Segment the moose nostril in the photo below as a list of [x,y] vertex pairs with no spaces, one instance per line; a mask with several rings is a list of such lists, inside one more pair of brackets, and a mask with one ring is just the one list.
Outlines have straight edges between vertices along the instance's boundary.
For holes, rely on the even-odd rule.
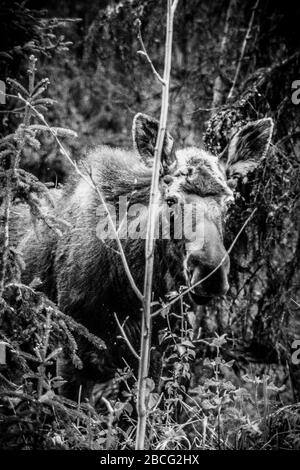
[[166,198],[166,201],[169,207],[170,207],[178,202],[178,200],[176,196],[170,196]]

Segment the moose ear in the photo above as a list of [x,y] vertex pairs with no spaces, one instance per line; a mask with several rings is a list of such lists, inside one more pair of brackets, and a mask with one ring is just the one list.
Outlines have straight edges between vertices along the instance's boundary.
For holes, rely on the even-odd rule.
[[274,124],[272,118],[264,118],[247,124],[234,135],[229,144],[227,156],[225,164],[229,179],[232,175],[245,177],[248,172],[252,172],[258,165],[260,160],[267,154],[270,145]]
[[[153,163],[154,152],[158,133],[159,125],[159,121],[139,112],[134,118],[132,130],[134,147],[135,148],[146,165],[151,167]],[[164,139],[161,160],[164,171],[167,173],[169,168],[175,161],[174,140],[167,130]]]

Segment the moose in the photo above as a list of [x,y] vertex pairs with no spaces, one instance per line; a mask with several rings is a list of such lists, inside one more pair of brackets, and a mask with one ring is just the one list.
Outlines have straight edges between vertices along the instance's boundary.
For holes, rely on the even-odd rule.
[[[68,222],[68,227],[61,237],[41,222],[39,228],[31,229],[20,244],[26,266],[23,276],[25,282],[30,283],[36,276],[42,281],[41,289],[56,303],[61,310],[85,326],[93,333],[105,341],[107,348],[105,352],[97,354],[86,344],[80,345],[84,367],[69,374],[69,396],[77,397],[79,384],[85,384],[89,390],[93,383],[108,381],[117,367],[123,367],[122,358],[130,356],[126,343],[119,339],[120,333],[114,314],[124,323],[124,329],[133,346],[138,350],[140,329],[141,303],[132,289],[126,274],[114,239],[104,240],[96,233],[99,220],[99,197],[91,185],[74,173],[69,179],[56,203],[56,215]],[[153,299],[159,301],[182,285],[191,286],[189,294],[192,305],[205,304],[215,297],[225,295],[228,290],[229,261],[223,242],[224,220],[228,205],[233,202],[235,182],[254,170],[269,149],[274,124],[269,117],[247,123],[232,136],[220,159],[199,148],[193,147],[176,150],[172,136],[166,131],[161,159],[160,190],[160,205],[167,204],[169,208],[191,204],[202,207],[203,236],[201,240],[170,237],[156,240],[153,286]],[[147,217],[154,151],[159,125],[156,120],[140,113],[135,116],[132,129],[134,149],[130,151],[102,146],[90,152],[84,163],[89,165],[94,180],[107,204],[115,206],[117,211],[120,197],[127,197],[127,211],[134,203],[140,206],[139,220],[146,221]],[[143,288],[145,261],[145,240],[140,237],[122,239],[123,248],[130,270],[139,289]]]

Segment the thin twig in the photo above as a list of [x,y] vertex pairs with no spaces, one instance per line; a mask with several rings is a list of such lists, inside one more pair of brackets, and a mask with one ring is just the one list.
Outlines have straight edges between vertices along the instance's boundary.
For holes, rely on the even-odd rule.
[[233,94],[237,81],[240,71],[245,52],[246,48],[246,47],[251,36],[250,35],[255,15],[255,13],[257,9],[259,4],[259,0],[256,0],[256,2],[252,10],[252,12],[247,30],[242,46],[239,59],[238,61],[236,70],[232,85],[229,93],[227,99],[228,100],[232,98]]
[[122,325],[121,325],[115,312],[114,311],[114,316],[117,324],[119,328],[123,338],[128,346],[130,350],[136,359],[140,360],[140,357],[135,350],[129,340]]
[[177,7],[179,0],[174,0],[172,5],[171,10],[172,16],[173,16]]
[[80,384],[78,392],[77,409],[78,414],[77,421],[77,427],[79,427],[80,421],[79,415],[81,406],[82,389],[82,384]]
[[141,29],[141,24],[139,20],[138,25],[138,33],[137,37],[140,43],[142,50],[143,51],[137,51],[137,53],[145,57],[148,62],[150,65],[153,73],[158,80],[162,85],[163,86],[165,86],[165,81],[157,71],[153,64],[153,63],[147,52],[142,38]]
[[230,0],[228,6],[227,10],[223,35],[220,47],[219,55],[218,70],[218,74],[214,81],[213,92],[213,96],[211,112],[212,116],[222,103],[223,99],[224,87],[224,80],[222,76],[223,69],[226,55],[227,47],[230,31],[230,27],[229,27],[231,19],[233,15],[233,8],[236,0]]
[[2,261],[1,273],[0,288],[0,297],[2,297],[4,289],[5,283],[5,279],[7,268],[9,256],[9,241],[10,243],[9,229],[10,211],[12,200],[11,178],[7,177],[7,188],[5,200],[4,217],[4,238],[3,242]]
[[113,442],[113,438],[112,440],[113,434],[113,430],[114,410],[111,404],[108,399],[107,399],[103,396],[102,395],[101,399],[106,406],[109,414],[109,416],[107,424],[106,446],[106,450],[109,450]]

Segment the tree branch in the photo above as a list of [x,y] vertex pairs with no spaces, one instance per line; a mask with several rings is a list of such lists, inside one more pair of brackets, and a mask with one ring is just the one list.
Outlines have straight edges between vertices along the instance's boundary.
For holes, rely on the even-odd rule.
[[140,357],[138,380],[137,410],[138,418],[136,437],[136,450],[143,450],[145,445],[147,414],[146,400],[147,394],[147,380],[149,368],[151,341],[151,314],[152,286],[154,262],[156,211],[159,199],[159,185],[160,163],[167,122],[169,99],[170,73],[171,68],[173,25],[173,18],[178,1],[174,1],[168,0],[167,7],[167,21],[165,51],[164,71],[161,106],[161,110],[158,134],[154,152],[154,158],[149,207],[149,214],[147,226],[147,231],[145,251],[145,259],[146,263],[145,267],[144,290],[144,309],[141,328],[141,338]]
[[[129,340],[122,325],[121,325],[115,312],[114,311],[114,316],[117,324],[119,328],[123,338],[128,346],[130,350],[134,356],[135,357],[139,360],[140,360],[140,357],[135,350]],[[126,321],[125,319],[125,321],[124,324]]]
[[238,61],[236,70],[232,85],[229,93],[227,99],[228,100],[232,98],[233,94],[237,81],[240,71],[246,47],[251,36],[250,35],[255,15],[255,13],[257,9],[259,4],[259,0],[256,0],[256,2],[252,10],[252,13],[250,18],[248,27],[242,46],[239,59]]
[[220,46],[218,68],[218,74],[214,82],[213,91],[212,109],[211,110],[213,115],[217,108],[221,105],[223,100],[224,86],[224,81],[222,75],[222,70],[224,66],[229,35],[230,27],[229,29],[230,24],[233,14],[233,10],[236,0],[230,0],[228,6],[222,40]]
[[157,71],[153,64],[153,63],[147,52],[142,38],[141,29],[141,23],[139,20],[138,25],[138,33],[137,37],[140,43],[142,49],[141,51],[137,51],[137,53],[145,57],[148,62],[150,65],[153,73],[158,80],[162,85],[163,86],[165,86],[165,81]]

